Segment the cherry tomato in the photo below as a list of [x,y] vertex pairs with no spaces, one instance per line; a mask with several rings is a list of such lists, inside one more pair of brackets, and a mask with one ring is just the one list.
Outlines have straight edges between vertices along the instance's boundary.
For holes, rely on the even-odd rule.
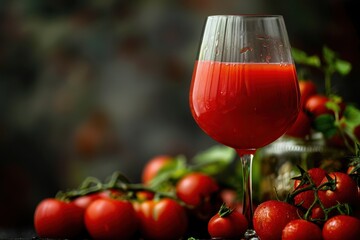
[[313,95],[317,94],[317,89],[316,85],[313,81],[309,80],[300,80],[299,83],[299,88],[301,96],[301,106],[304,107],[307,100]]
[[358,142],[360,142],[360,125],[359,125],[355,127],[353,131],[354,136],[357,138]]
[[248,222],[245,216],[236,210],[230,209],[223,204],[218,213],[217,213],[209,220],[208,225],[208,231],[209,235],[213,238],[230,239],[238,239],[242,238],[248,227]]
[[135,204],[135,208],[140,222],[140,233],[142,238],[149,240],[177,240],[184,236],[187,230],[188,226],[188,220],[187,215],[185,209],[179,203],[172,199],[166,198],[158,200],[147,200],[141,203]]
[[306,239],[317,240],[322,240],[322,230],[315,224],[311,222],[301,219],[297,219],[289,222],[282,231],[282,240],[302,240]]
[[63,201],[53,198],[48,198],[41,201],[37,206],[34,215],[34,223],[36,232],[39,237],[44,238],[75,238],[80,236],[85,230],[83,220],[84,213],[84,209],[78,206],[72,202],[67,202]]
[[[294,201],[296,205],[300,205],[305,208],[309,208],[314,201],[315,199],[314,191],[313,190],[309,190],[309,191],[302,192],[295,196]],[[319,186],[325,176],[326,172],[326,171],[320,168],[312,168],[307,171],[307,172],[312,180],[314,182],[315,186]],[[295,180],[294,185],[294,189],[307,187],[310,185],[306,184],[305,185],[298,187],[301,182],[301,180]]]
[[[334,114],[333,110],[329,109],[326,105],[327,101],[328,102],[332,100],[326,96],[318,94],[315,94],[310,97],[306,102],[305,107],[305,111],[307,111],[311,113],[314,117],[317,117],[323,114],[329,114],[334,115]],[[346,106],[344,102],[341,102],[337,104],[340,108],[339,117],[341,117],[344,111]]]
[[211,176],[201,173],[194,172],[187,175],[180,179],[176,186],[176,193],[179,199],[188,205],[193,207],[195,211],[197,216],[202,219],[210,219],[217,211],[221,205],[220,200],[220,189],[218,184]]
[[295,122],[286,133],[287,136],[290,136],[300,138],[304,138],[308,135],[310,134],[311,128],[311,120],[309,116],[303,111],[300,111]]
[[[321,190],[318,192],[320,201],[322,202],[325,207],[330,207],[335,205],[338,203],[345,203],[352,204],[356,201],[358,192],[357,186],[354,180],[350,176],[345,173],[339,172],[333,172],[328,175],[335,181],[335,190],[328,189],[330,190]],[[328,180],[326,177],[322,180],[321,184],[328,182]]]
[[323,227],[322,231],[323,239],[325,240],[354,239],[359,239],[360,233],[360,220],[354,217],[345,215],[338,215],[333,217],[326,221]]
[[320,206],[316,206],[312,208],[311,211],[311,218],[312,220],[319,219],[323,219],[325,218],[325,214],[323,210]]
[[[355,159],[351,160],[346,172],[348,175],[352,177],[357,184],[358,191],[357,198],[357,203],[360,203],[360,175],[359,166],[360,162],[359,159]],[[355,207],[354,212],[354,216],[359,216],[360,219],[360,204],[357,204]]]
[[100,194],[96,193],[95,193],[93,194],[92,194],[81,196],[73,200],[74,204],[84,209],[84,210],[94,201],[102,197]]
[[269,200],[262,203],[255,209],[253,219],[253,223],[254,229],[260,238],[263,240],[281,239],[282,231],[286,225],[291,221],[299,218],[298,209],[294,206],[285,202],[274,200]]
[[85,222],[86,228],[92,238],[97,239],[133,239],[134,236],[138,228],[138,222],[135,211],[132,204],[128,201],[123,200],[119,200],[108,198],[103,198],[93,201],[88,207],[85,212]]
[[118,189],[109,189],[102,191],[97,194],[102,198],[119,198],[124,195],[124,192],[123,192]]
[[136,191],[136,196],[137,200],[141,202],[142,201],[148,200],[152,200],[154,198],[155,194],[154,192],[146,191],[138,191],[137,193]]
[[157,174],[163,167],[172,161],[172,157],[167,155],[159,155],[154,157],[148,161],[143,169],[142,174],[142,182],[145,184],[149,184],[150,182]]
[[329,98],[323,95],[315,94],[317,95],[312,95],[306,102],[305,106],[305,110],[309,112],[315,117],[317,117],[323,114],[334,114],[332,110],[331,110],[326,107],[326,103],[331,100]]
[[229,208],[234,209],[239,212],[242,213],[243,209],[242,199],[241,201],[236,191],[232,189],[228,189],[224,188],[225,189],[221,189],[220,195],[222,202],[224,202]]
[[349,166],[346,172],[348,174],[357,174],[357,171],[354,171],[355,167],[356,166]]

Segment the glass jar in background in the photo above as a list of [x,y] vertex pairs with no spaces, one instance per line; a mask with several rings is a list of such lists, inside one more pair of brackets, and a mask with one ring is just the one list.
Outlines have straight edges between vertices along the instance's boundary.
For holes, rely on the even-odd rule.
[[284,136],[273,143],[257,151],[255,157],[257,159],[254,163],[254,180],[255,196],[259,202],[278,198],[281,200],[285,198],[288,192],[292,190],[294,181],[290,179],[301,174],[297,165],[306,170],[315,167],[319,167],[324,169],[328,172],[337,171],[343,171],[347,168],[348,162],[348,157],[351,153],[345,148],[337,148],[327,145],[322,133],[315,133],[307,140],[288,137]]

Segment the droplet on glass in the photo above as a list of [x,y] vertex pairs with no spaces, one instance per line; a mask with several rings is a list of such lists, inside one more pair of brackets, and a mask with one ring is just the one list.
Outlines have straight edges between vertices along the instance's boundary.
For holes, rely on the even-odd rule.
[[255,37],[259,40],[263,40],[261,41],[269,39],[269,36],[267,35],[258,35]]
[[271,59],[271,55],[270,57],[269,55],[265,57],[266,64],[267,63],[269,63]]
[[241,48],[240,51],[241,54],[245,53],[249,51],[253,51],[253,48],[249,47],[243,47],[245,48]]

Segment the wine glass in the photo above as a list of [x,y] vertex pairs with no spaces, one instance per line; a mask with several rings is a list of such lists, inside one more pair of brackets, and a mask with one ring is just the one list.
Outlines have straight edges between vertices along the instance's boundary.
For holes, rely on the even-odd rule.
[[252,225],[253,210],[252,197],[252,161],[256,150],[274,141],[284,134],[295,121],[300,109],[300,95],[295,66],[291,54],[291,50],[284,21],[282,15],[217,15],[208,17],[205,24],[197,59],[195,63],[189,95],[190,106],[193,117],[202,130],[212,138],[220,143],[235,149],[239,156],[242,164],[243,190],[243,214],[248,218],[249,228],[244,237],[248,238],[257,238]]

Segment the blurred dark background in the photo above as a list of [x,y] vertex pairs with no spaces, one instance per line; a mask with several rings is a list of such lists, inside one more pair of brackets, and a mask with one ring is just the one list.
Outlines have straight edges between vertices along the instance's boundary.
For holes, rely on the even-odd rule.
[[[359,45],[360,23],[354,0],[329,0],[325,1],[299,0],[248,0],[179,0],[175,1],[161,0],[119,0],[1,0],[0,5],[0,147],[1,151],[0,168],[0,229],[11,229],[31,226],[34,208],[41,199],[54,196],[57,191],[75,187],[87,176],[94,176],[102,179],[119,169],[133,182],[139,182],[142,168],[151,157],[160,154],[191,156],[215,143],[200,130],[192,119],[188,106],[188,90],[203,24],[207,15],[252,13],[279,14],[284,16],[292,46],[313,54],[320,54],[325,44],[354,66],[352,72],[344,78],[334,79],[334,88],[346,101],[360,103],[359,88]],[[319,73],[319,88],[324,84]]]

